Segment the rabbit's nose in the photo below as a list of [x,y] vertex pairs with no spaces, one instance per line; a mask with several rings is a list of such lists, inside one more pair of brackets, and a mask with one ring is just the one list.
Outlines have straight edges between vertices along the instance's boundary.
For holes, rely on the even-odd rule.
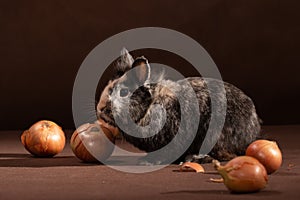
[[103,111],[105,110],[107,106],[99,104],[97,106],[97,113],[105,112]]
[[106,115],[109,115],[111,112],[111,106],[112,105],[108,104],[104,106],[102,106],[98,104],[97,109],[97,113],[98,117],[102,117],[100,116],[104,114]]
[[106,108],[103,106],[101,106],[98,104],[96,110],[97,116],[99,119],[101,114],[104,110]]
[[102,108],[98,106],[97,109],[97,113],[101,113],[104,109],[104,107],[102,107]]

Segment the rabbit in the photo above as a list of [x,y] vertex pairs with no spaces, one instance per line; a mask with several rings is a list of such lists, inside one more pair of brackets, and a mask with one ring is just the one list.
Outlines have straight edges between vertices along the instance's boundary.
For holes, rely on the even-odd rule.
[[[114,127],[119,128],[121,134],[127,141],[143,151],[150,153],[165,147],[174,138],[178,131],[181,121],[181,109],[178,101],[172,92],[169,88],[173,88],[174,91],[182,89],[182,81],[187,81],[191,86],[195,92],[198,103],[200,115],[199,120],[199,124],[192,124],[189,126],[196,126],[197,132],[190,145],[173,163],[189,161],[204,163],[210,162],[214,159],[221,161],[227,161],[237,156],[245,154],[247,146],[256,139],[261,138],[261,121],[257,114],[253,101],[238,88],[229,83],[214,79],[206,79],[202,77],[189,77],[179,81],[166,80],[163,75],[153,77],[151,73],[151,67],[145,57],[138,57],[134,60],[127,50],[123,49],[116,66],[117,70],[116,75],[107,85],[102,92],[96,109],[97,117]],[[218,139],[216,143],[208,154],[204,155],[199,154],[199,150],[204,140],[210,122],[211,110],[211,106],[210,95],[207,86],[208,80],[218,88],[218,84],[224,84],[224,88],[226,92],[226,99],[222,99],[221,96],[216,95],[219,101],[223,102],[227,100],[227,107],[225,121]],[[134,136],[122,130],[116,122],[115,116],[126,128],[129,117],[138,126],[143,127],[150,123],[150,119],[155,105],[161,105],[165,110],[165,121],[163,126],[156,134],[149,136],[147,130],[140,130],[141,132]],[[148,156],[141,160],[141,164],[161,164],[169,162],[169,155],[173,155],[172,149],[168,149],[169,153],[154,157]],[[191,137],[188,129],[184,130],[184,137],[176,140],[175,144],[180,149],[182,145],[182,141]],[[157,127],[161,126],[161,122],[159,117],[158,121],[154,119],[153,124],[157,123]],[[188,102],[190,98],[189,92],[184,98]],[[125,105],[129,105],[129,116],[125,109]],[[192,112],[195,109],[187,107],[188,112]],[[132,69],[136,69],[131,73],[128,71]]]

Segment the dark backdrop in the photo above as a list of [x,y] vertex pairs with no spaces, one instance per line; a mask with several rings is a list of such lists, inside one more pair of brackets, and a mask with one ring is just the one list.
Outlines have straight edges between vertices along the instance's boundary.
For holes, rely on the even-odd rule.
[[[154,1],[106,1],[28,0],[20,1],[0,0],[0,83],[1,97],[0,110],[1,129],[25,129],[38,119],[50,119],[55,121],[65,128],[73,128],[72,109],[72,89],[77,70],[88,53],[97,45],[107,38],[122,31],[134,28],[148,26],[154,26],[170,28],[186,34],[199,42],[209,53],[219,68],[224,80],[234,84],[243,90],[252,98],[256,105],[259,114],[265,124],[293,124],[300,123],[299,112],[299,91],[300,87],[299,74],[299,44],[300,26],[299,1],[285,0],[210,0],[190,1],[176,0]],[[171,65],[181,69],[188,64],[172,55],[168,56],[151,50],[147,56],[153,61]],[[189,68],[186,75],[193,75],[193,70]]]

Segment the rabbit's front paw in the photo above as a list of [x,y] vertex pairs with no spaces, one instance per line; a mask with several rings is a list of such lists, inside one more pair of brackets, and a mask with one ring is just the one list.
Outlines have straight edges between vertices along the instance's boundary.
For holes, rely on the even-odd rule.
[[186,162],[194,162],[202,164],[207,163],[211,163],[213,159],[211,156],[207,155],[197,154],[193,154],[195,155],[190,155],[186,156],[185,161]]
[[150,166],[159,165],[163,164],[163,161],[156,158],[151,158],[153,157],[147,155],[143,157],[138,160],[138,165],[145,166]]

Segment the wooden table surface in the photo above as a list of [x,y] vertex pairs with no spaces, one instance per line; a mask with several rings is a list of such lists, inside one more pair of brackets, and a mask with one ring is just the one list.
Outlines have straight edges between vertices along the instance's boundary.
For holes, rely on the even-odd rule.
[[[71,132],[67,130],[67,144],[63,152],[52,158],[36,158],[31,156],[23,147],[20,141],[20,136],[23,131],[0,131],[0,200],[15,199],[13,200],[24,199],[70,199],[74,200],[79,199],[156,199],[227,199],[299,199],[300,181],[300,147],[299,143],[300,135],[300,126],[264,126],[263,131],[269,138],[277,141],[283,153],[283,162],[282,166],[276,173],[269,176],[269,181],[267,187],[260,192],[249,194],[230,194],[222,183],[213,183],[208,180],[211,178],[217,178],[220,176],[214,173],[200,174],[189,172],[185,173],[176,171],[180,168],[176,165],[171,165],[157,171],[148,173],[136,174],[123,172],[116,170],[104,165],[83,163],[74,156],[70,148],[69,143]],[[212,164],[203,164],[206,171],[213,171]],[[119,142],[120,146],[131,147],[125,142]],[[117,152],[113,152],[115,157],[123,157]]]

